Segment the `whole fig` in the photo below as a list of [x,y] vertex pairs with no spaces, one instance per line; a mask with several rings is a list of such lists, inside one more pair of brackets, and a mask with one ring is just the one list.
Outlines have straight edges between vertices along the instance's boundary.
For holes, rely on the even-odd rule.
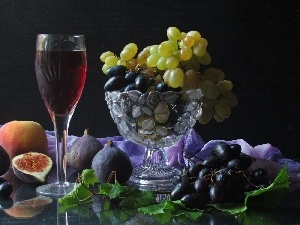
[[117,147],[114,146],[112,141],[108,141],[104,148],[96,154],[92,162],[92,169],[95,170],[95,173],[101,183],[105,183],[109,182],[114,183],[115,178],[121,184],[129,180],[133,170],[132,162],[126,153]]
[[96,138],[90,135],[89,135],[87,130],[86,129],[83,136],[78,138],[72,143],[68,149],[67,156],[67,165],[74,169],[81,172],[82,170],[91,168],[92,161],[94,157],[103,147],[102,143]]

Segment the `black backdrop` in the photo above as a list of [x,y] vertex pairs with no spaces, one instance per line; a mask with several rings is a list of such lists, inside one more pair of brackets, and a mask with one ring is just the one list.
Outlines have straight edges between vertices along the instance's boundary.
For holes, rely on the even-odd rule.
[[269,143],[279,148],[287,157],[300,158],[299,123],[299,23],[299,1],[249,0],[224,1],[182,0],[139,1],[135,0],[50,0],[0,0],[0,125],[12,120],[33,120],[41,123],[45,129],[53,130],[52,123],[37,88],[34,69],[35,38],[37,33],[81,33],[86,35],[86,40],[88,59],[88,74],[85,88],[70,125],[69,134],[80,136],[85,128],[89,128],[91,133],[97,137],[119,135],[111,118],[104,97],[103,86],[106,80],[101,71],[100,54],[108,49],[118,54],[126,43],[135,42],[140,48],[166,40],[166,29],[170,26],[176,26],[183,31],[198,30],[209,42],[208,50],[213,58],[212,65],[222,69],[228,79],[233,81],[235,91],[239,98],[239,104],[233,111],[231,117],[222,123],[212,122],[206,125],[197,124],[195,128],[205,141],[212,139],[223,139],[227,140],[243,138],[252,146]]

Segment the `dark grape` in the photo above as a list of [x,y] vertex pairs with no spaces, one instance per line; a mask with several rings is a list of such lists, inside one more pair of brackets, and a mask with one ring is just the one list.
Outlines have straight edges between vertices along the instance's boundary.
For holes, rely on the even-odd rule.
[[197,179],[194,183],[194,188],[196,193],[201,194],[206,194],[206,196],[209,192],[210,181],[211,180],[207,179],[201,178],[203,179]]
[[141,74],[136,77],[135,82],[136,89],[143,93],[144,92],[146,92],[150,84],[149,76],[145,74]]
[[233,159],[229,161],[226,165],[226,166],[228,169],[232,169],[237,171],[241,171],[246,169],[247,168],[246,166],[240,159],[236,158],[237,159]]
[[229,145],[229,147],[233,155],[233,157],[236,157],[240,155],[241,153],[241,146],[238,144],[233,144]]
[[115,77],[111,77],[105,84],[104,89],[106,91],[115,91],[120,90],[126,86],[127,85],[127,81],[126,81],[125,77],[121,76],[113,76]]
[[0,184],[5,183],[3,182],[7,182],[7,180],[5,178],[1,177],[0,178]]
[[238,151],[234,148],[232,149],[227,143],[223,142],[218,142],[214,147],[212,154],[218,156],[221,160],[226,161],[228,161],[238,156],[239,155]]
[[211,175],[212,171],[212,170],[208,168],[204,168],[201,170],[200,171],[198,175],[198,178],[201,179],[206,177],[207,176]]
[[171,199],[173,200],[177,200],[181,199],[184,195],[192,193],[194,190],[193,191],[193,187],[189,182],[185,181],[181,181],[183,182],[178,183],[173,189],[170,194]]
[[0,195],[1,197],[5,197],[9,196],[12,192],[13,191],[13,187],[10,183],[6,182],[2,183],[0,185]]
[[255,169],[252,173],[252,179],[255,184],[265,184],[267,181],[267,171],[265,169],[261,168],[259,168]]
[[220,203],[224,200],[225,196],[225,191],[222,185],[218,185],[214,184],[216,185],[211,185],[210,190],[210,199],[211,199],[213,203]]
[[201,169],[202,170],[204,167],[205,166],[204,165],[200,164],[201,163],[195,165],[189,169],[189,175],[194,177],[198,177],[198,175]]
[[125,87],[123,90],[124,91],[136,90],[136,87],[134,83],[130,83],[132,84],[129,84],[126,86]]
[[106,75],[110,78],[116,76],[122,76],[124,77],[126,73],[127,69],[127,67],[122,65],[115,65],[117,66],[110,67],[107,71]]
[[207,156],[207,160],[206,158],[202,163],[205,167],[212,168],[219,168],[222,164],[222,162],[220,158],[216,156],[212,155],[208,157]]
[[244,164],[245,169],[246,169],[251,165],[254,160],[255,159],[250,156],[245,154],[241,154],[240,156],[236,157],[237,158]]
[[140,73],[136,71],[130,71],[125,75],[125,79],[129,82],[127,83],[134,83],[136,78]]
[[191,194],[184,195],[180,200],[185,206],[186,207],[190,209],[200,209],[200,210],[205,208],[205,206],[208,202],[208,198],[204,195],[199,194],[195,193]]
[[0,198],[0,209],[8,209],[12,207],[14,202],[13,202],[12,198],[8,197],[4,197],[6,198]]
[[162,82],[158,83],[155,87],[155,90],[161,93],[165,92],[169,90],[169,86],[164,82]]

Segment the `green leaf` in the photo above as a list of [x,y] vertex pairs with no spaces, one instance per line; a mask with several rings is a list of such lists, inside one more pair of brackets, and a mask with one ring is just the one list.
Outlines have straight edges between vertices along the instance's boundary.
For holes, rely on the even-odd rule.
[[95,174],[95,171],[91,169],[86,169],[82,171],[81,178],[84,183],[88,185],[93,185],[98,182],[99,182],[99,181]]
[[69,210],[77,206],[81,201],[81,203],[90,202],[91,200],[91,192],[81,183],[77,183],[79,184],[75,184],[74,189],[66,195],[63,197],[59,199],[60,209],[61,212],[64,212]]

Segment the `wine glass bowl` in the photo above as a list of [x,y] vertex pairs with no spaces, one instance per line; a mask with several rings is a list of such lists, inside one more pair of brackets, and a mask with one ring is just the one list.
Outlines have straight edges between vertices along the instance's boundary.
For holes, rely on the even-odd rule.
[[195,124],[200,113],[200,106],[202,93],[200,89],[177,92],[169,91],[161,93],[157,91],[153,91],[142,93],[140,91],[134,90],[123,92],[118,91],[106,92],[105,96],[111,116],[116,124],[119,131],[122,136],[127,139],[146,148],[143,164],[135,168],[128,184],[143,190],[151,190],[160,192],[169,191],[174,187],[173,182],[174,178],[180,176],[181,172],[180,170],[169,165],[164,149],[180,141],[184,135],[188,133]]

